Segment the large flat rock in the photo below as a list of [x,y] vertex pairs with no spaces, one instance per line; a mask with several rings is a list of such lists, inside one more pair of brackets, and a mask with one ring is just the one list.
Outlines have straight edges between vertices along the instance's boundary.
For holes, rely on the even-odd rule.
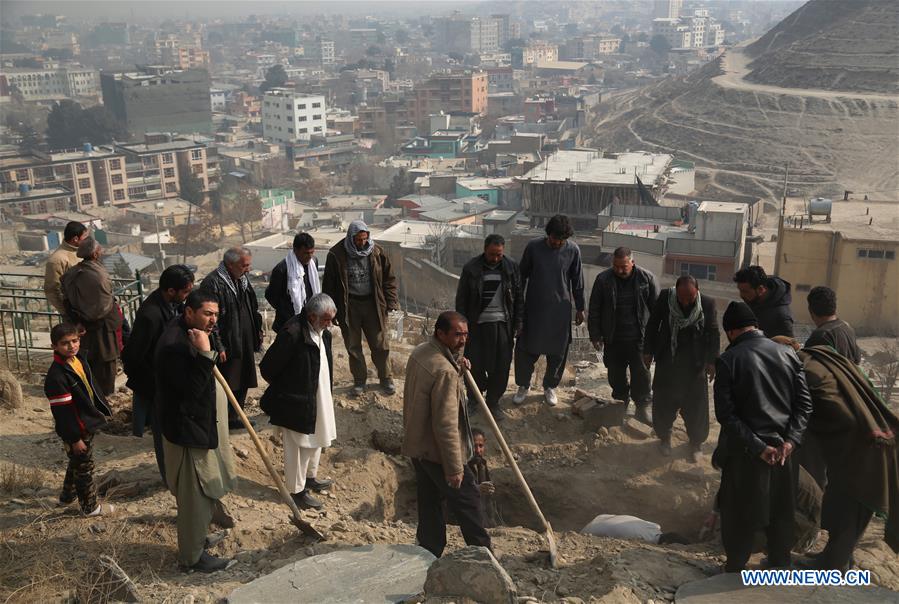
[[719,604],[723,602],[730,604],[828,604],[899,604],[899,592],[891,591],[878,586],[829,586],[807,587],[786,586],[770,587],[744,587],[739,573],[728,573],[684,584],[677,591],[675,597],[676,604]]
[[232,604],[268,603],[351,604],[369,604],[394,603],[422,592],[428,569],[436,558],[425,549],[412,545],[390,545],[374,544],[310,557],[286,566],[234,590],[227,600]]

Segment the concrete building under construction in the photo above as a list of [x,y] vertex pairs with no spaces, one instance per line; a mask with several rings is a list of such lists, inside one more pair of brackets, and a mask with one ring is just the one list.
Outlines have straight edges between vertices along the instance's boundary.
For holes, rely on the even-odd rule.
[[568,215],[576,229],[596,230],[598,214],[614,203],[641,205],[654,205],[669,191],[685,194],[693,191],[693,170],[680,167],[672,155],[635,152],[612,154],[590,149],[576,150],[560,150],[546,158],[543,162],[518,179],[522,184],[523,205],[534,227],[542,226],[552,216],[559,213]]

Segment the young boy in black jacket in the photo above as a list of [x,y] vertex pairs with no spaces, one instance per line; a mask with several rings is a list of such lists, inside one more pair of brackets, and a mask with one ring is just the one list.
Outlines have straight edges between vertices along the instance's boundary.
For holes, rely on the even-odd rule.
[[[68,505],[78,499],[83,513],[88,516],[100,516],[104,511],[97,501],[97,494],[93,479],[92,439],[94,435],[106,422],[105,416],[112,415],[93,381],[90,367],[86,359],[79,354],[80,338],[78,326],[63,322],[51,330],[51,344],[54,351],[54,360],[46,375],[44,387],[54,419],[56,432],[63,441],[69,461],[62,492],[59,498],[60,505]],[[107,512],[112,512],[112,506],[108,506]]]

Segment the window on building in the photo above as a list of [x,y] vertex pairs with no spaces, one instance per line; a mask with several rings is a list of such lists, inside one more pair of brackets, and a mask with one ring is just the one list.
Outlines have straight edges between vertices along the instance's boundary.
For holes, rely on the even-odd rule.
[[303,122],[307,121],[307,116],[299,116],[298,120],[299,122]]
[[895,250],[883,250],[863,248],[858,248],[857,253],[859,258],[875,259],[880,260],[895,260]]
[[162,163],[165,164],[169,164],[173,163],[174,159],[174,158],[172,153],[164,153],[162,156]]
[[294,133],[294,129],[289,127],[287,129],[288,133]]
[[175,170],[172,166],[168,168],[164,168],[164,176],[167,178],[173,178],[175,175]]
[[80,197],[81,203],[85,205],[89,205],[93,203],[92,194],[88,193],[84,194],[83,193]]
[[312,103],[312,108],[321,108],[321,103]]
[[163,218],[163,222],[164,226],[175,226],[175,218],[172,216],[168,216]]
[[195,160],[203,159],[202,158],[202,150],[200,149],[193,149],[191,152],[191,158]]
[[687,275],[691,275],[697,279],[700,279],[712,281],[716,281],[717,265],[712,265],[688,263],[682,262],[680,265],[680,273],[682,276]]
[[82,178],[78,180],[78,184],[79,188],[85,189],[86,188],[90,188],[90,179],[88,178]]
[[26,169],[18,169],[20,170],[16,170],[16,180],[21,181],[30,179],[29,178],[29,171]]
[[111,183],[115,185],[119,185],[123,183],[123,178],[121,174],[113,174],[111,177]]
[[322,130],[322,128],[320,127],[314,127],[313,131],[316,132],[321,132]]
[[297,103],[296,108],[300,110],[305,110],[306,108],[306,104],[298,104]]
[[119,159],[114,159],[110,160],[109,165],[111,170],[117,170],[121,169],[121,160]]
[[165,184],[165,189],[167,193],[175,193],[177,190],[177,185],[178,184],[169,182]]
[[322,115],[320,114],[315,114],[314,116],[313,114],[313,119],[316,120],[320,120],[322,119]]
[[113,197],[115,201],[121,201],[125,199],[125,191],[122,189],[116,189],[113,193]]
[[89,168],[87,163],[86,162],[82,162],[77,164],[76,165],[76,170],[77,174],[86,174],[89,172]]
[[308,133],[308,129],[306,128],[301,128],[299,131],[300,134],[304,134]]
[[193,167],[193,174],[203,174],[204,170],[203,166],[201,165],[196,165],[194,166]]

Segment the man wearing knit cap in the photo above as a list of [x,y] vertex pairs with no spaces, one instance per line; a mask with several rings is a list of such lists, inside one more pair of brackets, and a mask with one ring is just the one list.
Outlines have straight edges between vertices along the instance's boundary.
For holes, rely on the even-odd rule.
[[365,223],[359,219],[349,225],[346,237],[335,244],[328,253],[321,289],[333,299],[338,310],[333,322],[340,327],[349,358],[349,363],[354,382],[352,392],[353,396],[361,396],[365,390],[367,378],[367,369],[362,347],[363,332],[369,346],[383,393],[393,395],[396,390],[391,374],[387,333],[387,314],[399,308],[396,279],[389,260],[383,249],[374,242]]
[[744,569],[752,552],[754,532],[762,530],[766,534],[769,565],[773,567],[789,567],[795,501],[791,476],[793,461],[791,453],[801,444],[812,406],[801,362],[793,350],[769,340],[758,328],[758,321],[749,306],[741,302],[731,302],[723,316],[723,327],[731,346],[717,359],[714,389],[715,414],[721,428],[718,445],[713,455],[713,465],[723,471],[717,500],[721,516],[722,539],[727,558],[724,572],[738,572]]

